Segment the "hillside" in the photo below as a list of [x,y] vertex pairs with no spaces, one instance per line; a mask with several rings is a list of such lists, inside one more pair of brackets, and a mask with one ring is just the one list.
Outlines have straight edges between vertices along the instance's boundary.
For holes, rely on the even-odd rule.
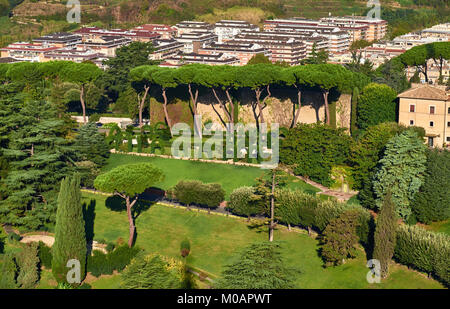
[[[81,16],[82,24],[93,24],[106,27],[127,27],[144,23],[161,23],[174,24],[182,20],[200,20],[210,22],[214,22],[221,19],[243,19],[260,25],[264,19],[285,17],[300,16],[308,18],[317,18],[326,16],[330,13],[337,15],[364,14],[369,10],[366,6],[367,1],[349,0],[202,0],[136,0],[132,1],[116,0],[80,0],[82,7]],[[24,40],[51,32],[71,30],[79,26],[66,23],[66,0],[0,0],[0,7],[2,11],[0,15],[0,46],[19,40]],[[450,14],[448,0],[433,0],[429,1],[417,0],[382,0],[382,17],[390,22],[392,35],[396,35],[430,26],[439,22],[448,21]]]

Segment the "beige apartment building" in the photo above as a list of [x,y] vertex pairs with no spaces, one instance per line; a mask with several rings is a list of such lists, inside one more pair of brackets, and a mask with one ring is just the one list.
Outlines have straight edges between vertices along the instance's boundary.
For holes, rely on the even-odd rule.
[[437,87],[425,84],[416,86],[398,95],[399,101],[399,123],[408,126],[413,126],[424,127],[426,134],[426,143],[431,147],[448,147],[450,144],[450,107],[449,92],[442,87]]

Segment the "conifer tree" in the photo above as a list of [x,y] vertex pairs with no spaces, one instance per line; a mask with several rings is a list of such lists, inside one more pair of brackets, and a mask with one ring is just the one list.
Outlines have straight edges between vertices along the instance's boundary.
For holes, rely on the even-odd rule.
[[55,242],[52,248],[52,271],[55,278],[58,282],[67,282],[66,276],[69,269],[66,265],[69,260],[74,259],[80,261],[80,279],[83,280],[85,275],[86,254],[87,254],[85,230],[85,223],[83,218],[83,214],[81,202],[80,181],[80,176],[76,173],[74,176],[64,178],[61,183],[61,188],[58,197],[58,205],[55,230]]
[[419,191],[416,195],[411,207],[418,221],[428,224],[433,221],[438,221],[445,220],[450,217],[450,185],[448,185],[450,182],[450,151],[446,150],[439,150],[436,149],[428,151],[427,157],[427,169],[426,169],[424,182]]
[[376,259],[380,260],[381,271],[381,275],[384,279],[388,276],[389,264],[394,254],[396,240],[397,216],[395,210],[395,206],[392,201],[390,192],[389,190],[384,199],[382,207],[377,218],[374,239],[375,244],[373,256]]

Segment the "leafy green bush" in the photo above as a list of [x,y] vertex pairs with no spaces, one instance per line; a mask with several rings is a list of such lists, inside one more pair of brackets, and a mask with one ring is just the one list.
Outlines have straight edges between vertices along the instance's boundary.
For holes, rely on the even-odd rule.
[[235,214],[246,216],[249,220],[252,215],[261,214],[263,211],[259,205],[255,201],[255,188],[246,186],[235,189],[230,195],[230,201],[227,206],[227,210],[228,210]]
[[181,256],[185,258],[186,257],[189,255],[190,251],[190,241],[187,239],[186,239],[182,241],[180,245],[180,250]]
[[38,249],[38,253],[40,261],[41,266],[43,266],[48,269],[51,269],[52,265],[52,257],[51,248],[47,246],[41,241],[39,241]]
[[342,128],[336,129],[328,125],[314,124],[299,124],[295,127],[288,130],[285,138],[281,140],[280,147],[280,162],[292,166],[295,174],[305,176],[326,186],[331,186],[334,182],[330,174],[333,166],[345,164],[348,159],[350,146],[352,141]]
[[106,254],[101,251],[95,250],[92,255],[88,256],[87,261],[87,271],[91,273],[93,276],[97,277],[103,274],[112,274],[116,270],[120,272],[130,263],[131,259],[135,257],[137,253],[142,250],[136,247],[129,248],[126,244],[118,247],[110,253]]
[[205,184],[199,181],[195,180],[183,180],[178,182],[176,186],[171,190],[171,198],[173,198],[188,206],[193,204],[210,209],[218,207],[221,202],[225,199],[225,192],[222,188],[220,184],[214,183]]
[[446,234],[427,231],[417,226],[399,225],[397,232],[397,238],[394,257],[400,263],[410,266],[434,276],[448,286],[450,283],[450,237]]
[[18,234],[14,232],[12,232],[8,234],[8,240],[11,241],[19,241],[21,240],[21,236]]

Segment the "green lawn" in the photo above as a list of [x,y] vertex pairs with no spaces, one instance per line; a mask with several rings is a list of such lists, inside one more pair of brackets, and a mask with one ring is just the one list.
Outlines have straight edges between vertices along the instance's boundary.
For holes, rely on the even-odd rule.
[[[135,163],[149,162],[162,169],[166,177],[164,181],[160,186],[164,190],[174,186],[179,180],[198,180],[209,183],[214,182],[220,183],[225,191],[227,198],[232,191],[237,188],[243,186],[250,186],[255,183],[255,179],[263,174],[264,170],[256,167],[238,166],[226,164],[209,163],[174,159],[170,159],[155,157],[147,157],[119,154],[111,154],[107,164],[102,171],[107,171],[120,165]],[[298,179],[293,176],[289,176],[289,187],[293,189],[298,188],[312,194],[320,190]]]
[[437,222],[434,222],[427,226],[426,227],[426,228],[435,232],[441,232],[450,235],[450,218],[449,220]]
[[[179,257],[179,247],[182,240],[187,237],[191,242],[191,253],[187,260],[189,265],[216,276],[220,275],[224,265],[231,262],[235,252],[254,241],[267,239],[267,231],[265,227],[253,228],[247,224],[245,220],[211,214],[202,213],[160,205],[153,205],[136,219],[137,233],[136,244],[149,252],[156,252],[173,257]],[[290,265],[298,267],[304,272],[297,279],[297,287],[302,288],[442,288],[441,284],[400,266],[394,266],[390,277],[384,283],[371,285],[365,280],[368,270],[365,266],[365,257],[362,251],[358,258],[340,266],[326,269],[322,267],[323,263],[317,253],[318,245],[317,241],[304,234],[280,229],[275,232],[275,239],[283,242],[283,254]],[[111,242],[120,237],[126,240],[128,236],[128,226],[126,213],[109,210],[105,205],[107,197],[83,192],[83,202],[96,201],[94,232],[94,239],[104,239]],[[118,276],[113,276],[100,279],[91,283],[94,288],[102,288],[117,287],[119,280]]]

